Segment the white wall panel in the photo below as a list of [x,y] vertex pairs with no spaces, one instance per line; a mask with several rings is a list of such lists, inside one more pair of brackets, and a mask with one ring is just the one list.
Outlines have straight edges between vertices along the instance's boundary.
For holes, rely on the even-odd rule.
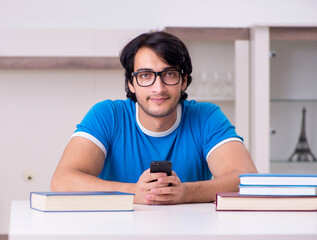
[[[0,143],[0,184],[1,188],[0,207],[0,233],[7,232],[8,226],[10,203],[12,199],[27,200],[31,191],[50,191],[50,180],[63,151],[76,126],[94,103],[106,99],[114,99],[125,98],[123,71],[86,71],[82,70],[70,71],[61,71],[57,70],[51,71],[21,71],[0,71],[0,130],[1,134]],[[34,178],[30,181],[25,181],[24,175],[30,173]]]
[[182,26],[249,27],[255,23],[260,24],[316,24],[316,14],[317,2],[314,0],[243,0],[238,1],[234,0],[228,0],[224,1],[216,0],[161,0],[160,2],[144,0],[57,0],[30,0],[26,1],[20,0],[2,0],[0,10],[0,28],[32,28],[41,29],[49,28],[58,29],[62,28],[69,29],[145,29],[152,29],[163,28],[166,26]]

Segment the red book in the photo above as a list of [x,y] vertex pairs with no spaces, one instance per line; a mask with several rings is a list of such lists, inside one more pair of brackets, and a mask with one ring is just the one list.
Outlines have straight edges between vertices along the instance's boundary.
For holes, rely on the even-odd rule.
[[226,193],[218,193],[216,199],[216,210],[219,211],[317,211],[317,196],[284,196],[250,195],[241,195],[237,192],[228,192]]

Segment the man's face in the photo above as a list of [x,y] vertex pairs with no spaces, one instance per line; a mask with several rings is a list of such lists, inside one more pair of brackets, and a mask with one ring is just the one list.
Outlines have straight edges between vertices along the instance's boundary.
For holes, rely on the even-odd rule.
[[[186,90],[186,76],[184,80],[181,79],[177,85],[170,86],[164,84],[158,75],[153,85],[146,87],[142,87],[137,84],[135,76],[133,79],[133,85],[129,83],[129,87],[131,92],[135,93],[138,103],[141,109],[144,113],[153,117],[165,117],[176,111],[176,108],[180,98],[181,90]],[[134,63],[134,72],[144,70],[149,70],[159,72],[171,67],[173,67],[167,64],[149,48],[144,47],[139,49],[135,56]]]

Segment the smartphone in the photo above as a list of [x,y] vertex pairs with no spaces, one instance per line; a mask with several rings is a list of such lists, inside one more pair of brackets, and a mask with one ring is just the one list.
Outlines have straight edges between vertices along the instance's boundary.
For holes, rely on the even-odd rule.
[[161,172],[165,173],[169,176],[172,175],[172,163],[169,161],[152,161],[150,167],[150,172],[153,173]]

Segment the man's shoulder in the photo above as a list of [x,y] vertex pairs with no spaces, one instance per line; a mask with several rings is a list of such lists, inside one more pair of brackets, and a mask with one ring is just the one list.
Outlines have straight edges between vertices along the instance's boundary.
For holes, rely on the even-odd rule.
[[210,122],[211,118],[213,121],[211,122],[215,123],[216,120],[224,119],[226,118],[219,106],[213,103],[209,102],[198,102],[194,100],[190,100],[192,101],[184,101],[183,104],[183,119],[197,124],[202,125],[206,124],[206,122]]
[[103,111],[107,109],[116,111],[124,109],[130,110],[133,108],[134,108],[135,103],[131,100],[130,99],[122,100],[111,100],[107,99],[109,100],[104,100],[97,103],[92,108],[98,111]]
[[203,113],[213,111],[220,109],[219,106],[213,103],[209,102],[198,102],[194,100],[186,100],[182,102],[183,110],[191,114],[192,113]]

